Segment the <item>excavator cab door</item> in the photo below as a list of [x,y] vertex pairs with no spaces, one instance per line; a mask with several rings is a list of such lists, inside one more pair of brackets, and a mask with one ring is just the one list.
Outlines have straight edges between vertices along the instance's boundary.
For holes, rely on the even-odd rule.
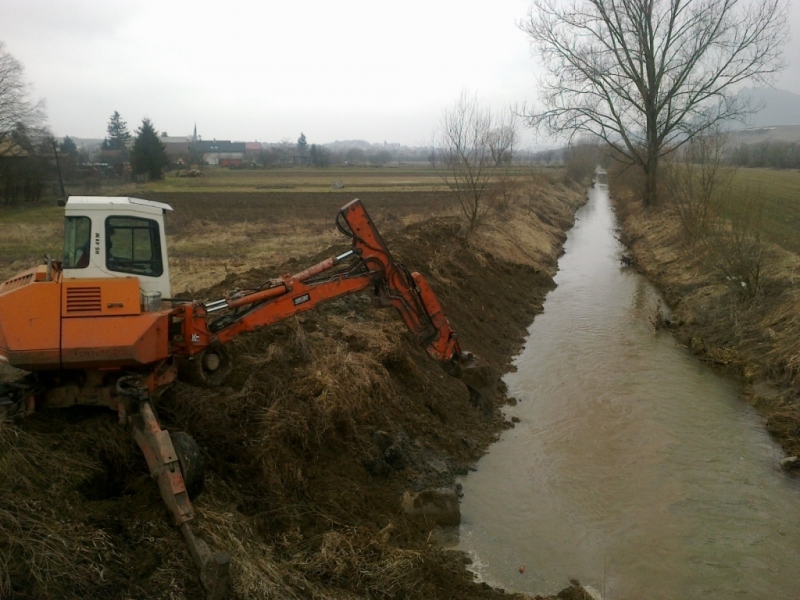
[[163,297],[171,297],[171,292],[164,226],[164,214],[172,208],[167,204],[134,198],[120,197],[70,197],[66,204],[65,238],[63,262],[64,279],[95,279],[137,276],[141,292],[160,292]]

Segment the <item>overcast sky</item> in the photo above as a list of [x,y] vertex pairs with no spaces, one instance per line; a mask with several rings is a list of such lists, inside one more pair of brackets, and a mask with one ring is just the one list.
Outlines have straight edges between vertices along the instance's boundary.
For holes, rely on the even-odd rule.
[[[426,145],[443,111],[466,88],[497,108],[536,99],[536,66],[525,35],[517,25],[528,13],[529,0],[296,0],[225,1],[185,0],[69,0],[0,0],[0,39],[25,68],[26,79],[35,87],[35,97],[46,99],[49,124],[57,136],[104,137],[109,116],[117,109],[133,131],[147,115],[158,129],[174,136],[190,134],[195,124],[202,138],[276,142],[284,138],[295,141],[302,130],[311,144],[347,139]],[[780,76],[776,86],[800,94],[800,32],[785,50],[791,67]],[[800,0],[792,0],[792,31],[800,31]]]

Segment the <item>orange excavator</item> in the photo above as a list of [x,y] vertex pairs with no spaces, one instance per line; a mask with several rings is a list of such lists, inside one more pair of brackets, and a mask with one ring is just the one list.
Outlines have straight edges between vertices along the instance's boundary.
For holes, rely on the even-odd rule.
[[473,355],[461,349],[436,296],[422,275],[412,272],[394,260],[359,199],[342,206],[336,218],[337,228],[353,242],[350,250],[298,272],[268,280],[255,289],[233,290],[210,303],[171,297],[163,215],[172,208],[166,204],[133,198],[69,197],[65,205],[65,241],[63,261],[47,261],[0,284],[0,361],[30,373],[15,383],[0,385],[0,416],[25,416],[39,407],[65,407],[78,404],[105,406],[116,411],[121,424],[130,428],[164,500],[189,547],[209,599],[223,598],[228,586],[229,554],[211,549],[189,526],[195,514],[190,500],[202,491],[204,474],[199,449],[193,439],[184,432],[169,433],[161,428],[150,403],[183,373],[208,385],[220,385],[233,366],[224,344],[239,335],[275,323],[343,295],[371,289],[376,307],[394,307],[418,342],[453,376],[463,379],[475,404],[492,389],[490,370]]

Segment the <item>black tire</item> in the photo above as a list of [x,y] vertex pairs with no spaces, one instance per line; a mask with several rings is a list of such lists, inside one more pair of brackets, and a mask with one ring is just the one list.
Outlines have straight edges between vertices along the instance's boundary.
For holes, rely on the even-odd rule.
[[188,434],[184,432],[176,432],[170,434],[180,465],[187,493],[191,501],[201,494],[204,488],[205,470],[199,447],[193,438]]
[[194,357],[182,359],[179,365],[179,373],[182,379],[196,385],[207,387],[217,387],[223,385],[232,371],[232,362],[229,352],[222,345],[208,348]]

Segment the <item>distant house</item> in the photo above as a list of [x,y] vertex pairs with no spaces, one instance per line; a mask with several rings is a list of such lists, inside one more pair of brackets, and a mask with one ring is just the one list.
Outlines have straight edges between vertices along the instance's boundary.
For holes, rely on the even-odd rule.
[[262,160],[262,156],[263,148],[261,142],[245,142],[245,156],[246,160],[250,163],[260,163]]
[[246,145],[244,142],[236,142],[217,140],[211,141],[201,141],[193,142],[190,146],[192,153],[201,154],[203,162],[208,165],[229,166],[240,166],[244,164]]
[[192,143],[192,138],[188,136],[166,136],[162,135],[159,139],[164,145],[168,158],[174,163],[182,163],[187,164],[190,156],[190,151]]

